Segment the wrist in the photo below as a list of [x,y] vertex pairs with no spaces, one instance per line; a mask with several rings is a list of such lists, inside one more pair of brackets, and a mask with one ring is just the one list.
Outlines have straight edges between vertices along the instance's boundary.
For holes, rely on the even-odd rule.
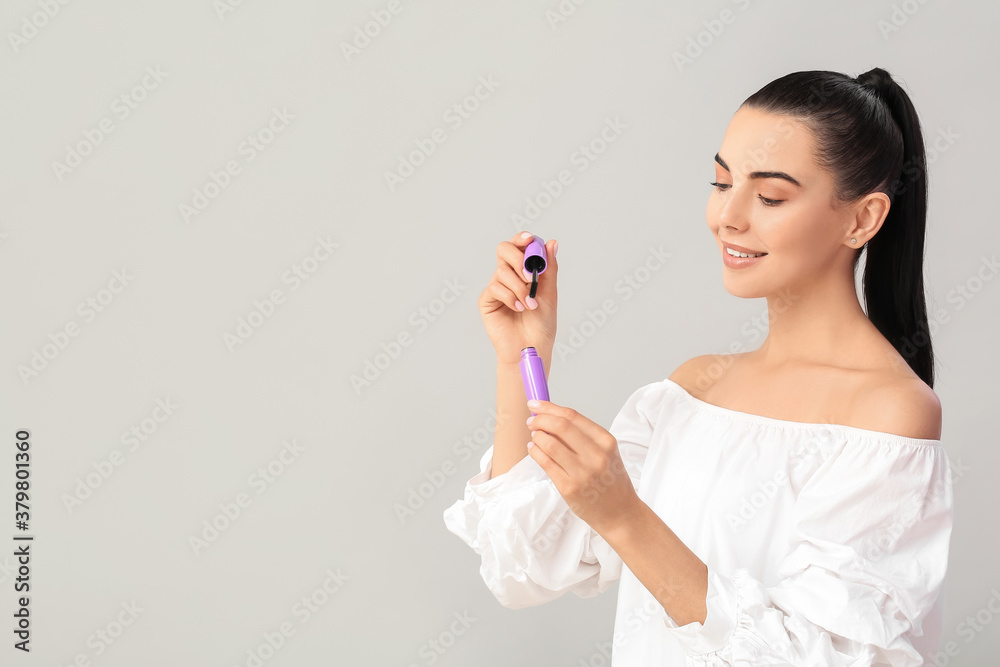
[[[520,359],[514,360],[505,360],[498,358],[497,361],[497,368],[503,370],[516,369],[519,373],[520,363]],[[538,350],[538,356],[542,361],[547,373],[551,367],[552,355],[551,351]]]
[[605,527],[598,531],[608,544],[617,551],[619,547],[626,549],[629,544],[635,542],[641,542],[648,533],[646,523],[651,516],[657,516],[653,511],[642,499],[635,495],[628,508],[618,513],[613,524]]

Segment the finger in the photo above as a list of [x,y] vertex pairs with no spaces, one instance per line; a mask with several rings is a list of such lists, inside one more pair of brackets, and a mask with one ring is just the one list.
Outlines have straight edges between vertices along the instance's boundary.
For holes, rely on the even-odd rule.
[[[558,434],[547,432],[543,430],[537,430],[532,433],[532,439],[536,447],[541,447],[546,454],[557,463],[568,476],[576,478],[584,474],[587,461],[596,458],[591,456],[585,457],[579,454],[579,440],[574,440],[574,434]],[[571,443],[577,442],[576,449]],[[599,456],[600,452],[594,453]]]
[[[557,289],[558,264],[556,260],[555,253],[556,240],[550,239],[545,242],[546,260],[546,271],[538,276],[538,285],[536,293],[536,298],[550,303],[555,303]],[[528,281],[530,286],[530,277]]]
[[538,402],[536,407],[527,406],[536,416],[529,428],[537,431],[538,425],[547,425],[551,428],[557,428],[563,431],[570,426],[561,427],[550,421],[541,419],[543,415],[551,415],[566,421],[570,425],[580,434],[602,446],[616,446],[617,442],[611,434],[603,427],[571,408],[543,400]]
[[556,256],[556,250],[557,240],[553,239],[549,239],[545,244],[546,250],[546,261],[547,266],[545,275],[553,274],[553,278],[558,271],[558,264]]
[[559,416],[550,414],[536,414],[528,428],[534,432],[547,434],[560,440],[564,446],[578,456],[589,458],[594,454],[600,453],[586,450],[590,439],[580,428],[571,421]]
[[533,438],[533,445],[528,448],[528,454],[533,458],[552,480],[556,483],[557,487],[561,487],[570,479],[565,469],[549,454],[537,443],[535,443]]
[[498,266],[509,265],[521,274],[523,267],[524,250],[535,237],[529,232],[523,232],[517,234],[509,240],[500,243],[497,248]]
[[497,269],[494,279],[515,295],[515,298],[525,305],[530,291],[530,285],[508,265]]
[[488,285],[484,291],[486,298],[485,305],[492,306],[491,302],[501,302],[514,311],[521,312],[527,309],[523,302],[519,301],[518,296],[498,281],[494,280]]
[[514,235],[510,240],[510,242],[522,248],[526,247],[534,238],[533,234],[527,231],[523,231]]

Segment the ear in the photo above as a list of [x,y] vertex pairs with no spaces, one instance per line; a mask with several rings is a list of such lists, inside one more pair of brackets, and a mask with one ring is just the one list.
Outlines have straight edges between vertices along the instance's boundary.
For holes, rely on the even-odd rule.
[[[845,243],[853,248],[860,248],[879,231],[890,209],[890,199],[885,193],[874,192],[860,199],[852,208],[854,213],[852,226],[848,231],[848,236]],[[850,244],[850,238],[856,238],[858,243]]]

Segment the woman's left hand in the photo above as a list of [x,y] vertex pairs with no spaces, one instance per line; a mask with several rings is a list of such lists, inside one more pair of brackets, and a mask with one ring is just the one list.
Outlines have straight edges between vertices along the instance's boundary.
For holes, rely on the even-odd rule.
[[528,408],[535,413],[528,425],[533,434],[528,453],[548,475],[573,512],[587,523],[602,536],[629,516],[641,502],[621,459],[616,438],[604,428],[570,408],[547,401],[529,401]]

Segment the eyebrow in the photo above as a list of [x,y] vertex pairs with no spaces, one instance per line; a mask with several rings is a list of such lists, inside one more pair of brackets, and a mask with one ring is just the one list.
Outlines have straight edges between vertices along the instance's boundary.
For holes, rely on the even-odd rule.
[[[799,182],[787,173],[778,171],[756,171],[749,174],[749,179],[773,178],[777,178],[786,180],[800,187],[802,187]],[[726,171],[730,171],[728,166],[718,153],[715,156],[715,161],[721,165]]]

